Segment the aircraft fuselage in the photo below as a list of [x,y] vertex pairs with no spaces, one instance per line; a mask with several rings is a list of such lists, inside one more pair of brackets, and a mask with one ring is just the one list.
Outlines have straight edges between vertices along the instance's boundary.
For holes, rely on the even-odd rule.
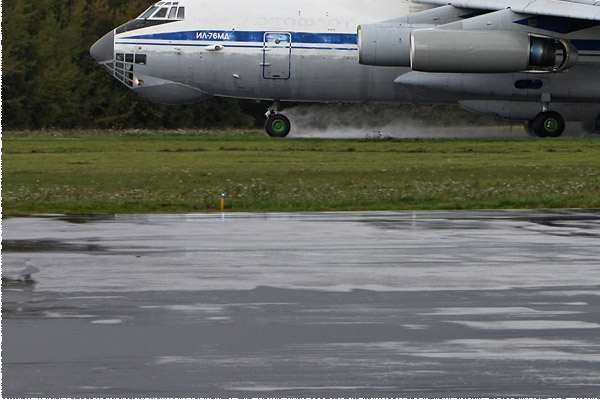
[[[557,34],[577,47],[577,62],[564,72],[527,71],[476,73],[465,72],[437,73],[413,71],[410,65],[365,65],[360,63],[358,26],[394,19],[394,26],[410,30],[437,26],[442,23],[477,23],[478,19],[461,16],[461,10],[434,9],[406,0],[342,0],[322,2],[285,0],[274,5],[265,1],[227,0],[217,3],[187,0],[160,2],[144,14],[109,33],[92,47],[92,55],[117,79],[142,96],[167,104],[186,104],[201,101],[214,96],[277,101],[346,102],[457,103],[473,111],[505,118],[531,120],[546,103],[552,103],[567,120],[591,122],[600,114],[600,28],[594,25],[579,31]],[[511,23],[511,30],[548,35],[547,29],[512,22],[507,11],[495,19]],[[391,45],[408,49],[409,44],[399,40]]]

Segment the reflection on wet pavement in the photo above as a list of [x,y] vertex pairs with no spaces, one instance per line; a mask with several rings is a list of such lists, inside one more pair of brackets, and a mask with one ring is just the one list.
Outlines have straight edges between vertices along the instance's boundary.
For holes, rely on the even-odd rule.
[[[47,217],[8,218],[3,221],[3,347],[3,395],[9,397],[425,397],[501,396],[552,397],[595,397],[600,389],[600,296],[600,213],[593,210],[543,211],[264,214],[159,216]],[[40,269],[31,273],[32,282],[18,281],[27,265]]]

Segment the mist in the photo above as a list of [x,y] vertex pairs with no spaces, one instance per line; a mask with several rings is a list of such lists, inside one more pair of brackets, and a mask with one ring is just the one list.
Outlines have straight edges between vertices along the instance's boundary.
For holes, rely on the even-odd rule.
[[521,138],[526,137],[522,124],[498,120],[469,113],[454,106],[434,106],[358,104],[300,104],[285,108],[282,112],[291,120],[292,130],[289,137],[316,138],[478,138]]

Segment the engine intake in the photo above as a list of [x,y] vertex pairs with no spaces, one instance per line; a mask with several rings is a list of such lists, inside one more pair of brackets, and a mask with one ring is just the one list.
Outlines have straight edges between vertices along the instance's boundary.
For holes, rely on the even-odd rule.
[[359,63],[364,65],[379,66],[402,66],[406,67],[410,66],[410,43],[411,33],[415,28],[411,26],[405,26],[395,23],[378,23],[374,24],[363,24],[358,27],[358,39]]
[[565,40],[530,35],[526,32],[512,31],[482,30],[455,30],[421,29],[412,31],[410,56],[412,70],[425,72],[466,73],[503,73],[527,71],[553,71],[558,72],[572,67],[577,61],[578,56],[577,49]]

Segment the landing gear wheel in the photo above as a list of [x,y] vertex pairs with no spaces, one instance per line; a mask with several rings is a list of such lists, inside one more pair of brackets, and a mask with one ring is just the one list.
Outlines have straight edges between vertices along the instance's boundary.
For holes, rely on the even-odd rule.
[[540,137],[559,137],[564,132],[565,126],[565,121],[563,117],[558,113],[553,111],[548,111],[538,114],[531,122],[531,126],[535,134]]
[[281,114],[271,114],[267,119],[265,126],[265,128],[269,136],[274,137],[286,137],[289,133],[291,129],[291,123],[289,119],[285,115]]

